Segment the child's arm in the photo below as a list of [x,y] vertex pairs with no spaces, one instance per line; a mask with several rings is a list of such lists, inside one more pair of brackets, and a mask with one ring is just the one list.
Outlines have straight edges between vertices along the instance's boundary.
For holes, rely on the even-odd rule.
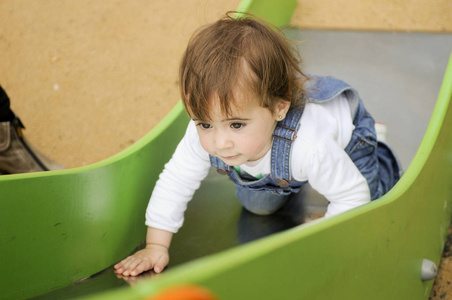
[[146,240],[146,248],[126,258],[114,266],[117,273],[126,276],[135,276],[145,271],[153,269],[157,273],[161,272],[168,263],[169,259],[168,249],[173,235],[182,225],[184,217],[184,212],[187,206],[187,202],[191,199],[195,191],[199,186],[203,178],[207,176],[210,165],[209,155],[202,147],[200,143],[195,124],[191,121],[188,127],[185,135],[179,144],[172,158],[165,166],[157,181],[146,211],[146,224],[148,228]]
[[126,276],[136,276],[143,272],[153,269],[156,273],[160,273],[165,268],[169,261],[168,249],[170,245],[173,234],[172,232],[150,227],[148,227],[146,239],[146,246],[145,248],[126,258],[114,266],[116,273]]
[[310,170],[308,170],[310,186],[321,194],[325,196],[329,203],[325,217],[333,216],[370,202],[370,191],[366,179],[361,173],[345,151],[338,145],[334,143],[328,143],[318,148],[318,151],[312,156]]

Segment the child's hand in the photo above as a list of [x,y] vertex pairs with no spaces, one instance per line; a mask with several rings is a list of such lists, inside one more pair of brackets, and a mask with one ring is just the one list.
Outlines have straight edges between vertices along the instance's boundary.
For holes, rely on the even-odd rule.
[[121,274],[125,276],[136,276],[143,272],[153,269],[156,273],[160,273],[166,266],[168,264],[169,260],[168,248],[161,245],[152,244],[148,244],[145,249],[138,251],[134,254],[126,258],[114,266],[116,273]]

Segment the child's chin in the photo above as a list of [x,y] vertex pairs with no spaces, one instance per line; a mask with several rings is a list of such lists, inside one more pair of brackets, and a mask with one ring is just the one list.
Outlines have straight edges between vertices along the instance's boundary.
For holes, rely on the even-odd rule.
[[222,159],[225,164],[232,166],[238,166],[246,162],[247,161],[242,158],[244,157],[238,156],[237,157],[231,158],[224,158]]

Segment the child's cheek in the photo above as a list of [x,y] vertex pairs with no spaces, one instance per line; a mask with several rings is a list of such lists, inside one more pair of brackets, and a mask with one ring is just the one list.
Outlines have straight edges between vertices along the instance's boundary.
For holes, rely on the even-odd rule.
[[200,134],[199,137],[200,137],[200,141],[201,145],[205,151],[209,153],[209,154],[213,154],[211,144],[212,144],[208,137],[205,136]]

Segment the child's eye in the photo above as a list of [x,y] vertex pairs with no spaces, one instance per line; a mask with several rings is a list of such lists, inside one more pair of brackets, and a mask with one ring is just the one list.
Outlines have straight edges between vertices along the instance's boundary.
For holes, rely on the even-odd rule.
[[197,126],[199,126],[204,129],[209,129],[213,127],[209,124],[207,123],[206,123],[198,123]]
[[244,127],[246,125],[243,123],[232,123],[230,126],[231,128],[236,129],[240,129]]

